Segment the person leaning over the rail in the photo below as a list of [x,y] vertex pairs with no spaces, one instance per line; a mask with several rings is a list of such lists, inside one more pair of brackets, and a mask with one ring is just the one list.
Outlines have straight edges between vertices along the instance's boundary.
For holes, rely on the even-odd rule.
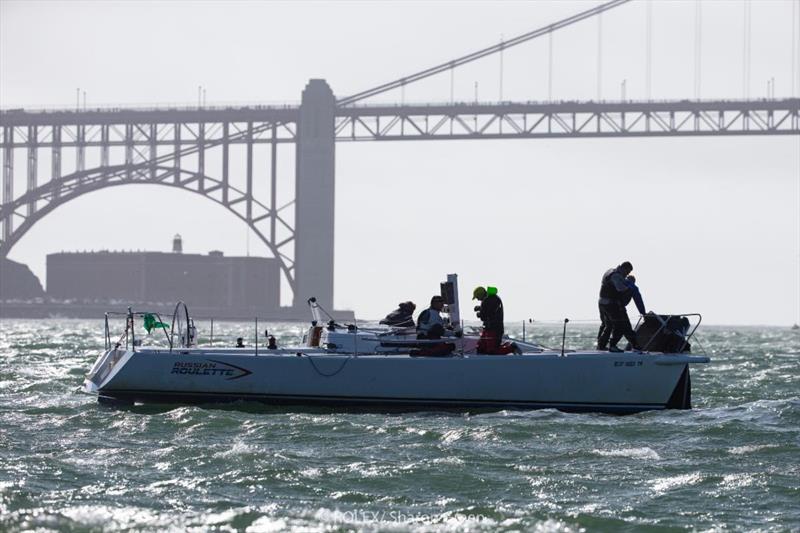
[[625,307],[634,296],[635,289],[637,307],[641,303],[640,311],[644,309],[638,289],[635,285],[635,277],[631,283],[625,279],[632,272],[633,268],[631,262],[625,261],[615,268],[607,270],[602,277],[598,303],[601,325],[598,332],[597,349],[613,352],[623,352],[616,345],[623,336],[629,341],[634,350],[639,349],[636,337],[627,314]]
[[624,301],[624,306],[627,306],[631,299],[633,300],[637,309],[641,315],[646,315],[647,313],[640,291],[636,283],[636,278],[632,275],[628,275],[625,279],[626,284],[630,290],[628,295]]

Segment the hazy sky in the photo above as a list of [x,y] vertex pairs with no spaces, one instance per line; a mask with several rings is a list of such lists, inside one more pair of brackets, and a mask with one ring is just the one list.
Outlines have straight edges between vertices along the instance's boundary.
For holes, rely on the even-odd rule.
[[[465,300],[475,283],[497,285],[510,319],[595,318],[599,279],[604,270],[626,259],[632,261],[648,308],[664,313],[701,311],[708,322],[732,324],[789,324],[800,321],[800,137],[766,137],[456,141],[337,144],[335,306],[354,309],[361,318],[381,317],[403,299],[425,304],[448,272],[459,272]],[[197,85],[204,85],[208,103],[297,102],[308,78],[324,77],[341,97],[540,27],[598,2],[171,2],[45,2],[0,0],[0,107],[74,106],[76,88],[86,91],[87,105],[197,103]],[[225,210],[200,197],[171,189],[140,185],[113,188],[83,196],[48,215],[15,246],[9,258],[28,264],[44,283],[45,254],[59,250],[124,249],[169,250],[173,233],[182,233],[187,253],[219,249],[232,256],[247,252],[247,229]],[[763,97],[773,76],[776,98],[792,94],[792,40],[799,42],[800,5],[785,1],[752,1],[751,77],[743,83],[744,3],[702,1],[701,98]],[[654,1],[653,6],[652,98],[693,98],[695,83],[695,2]],[[602,17],[601,97],[618,98],[625,79],[629,98],[645,97],[645,1],[623,5]],[[598,22],[592,19],[557,33],[553,40],[553,96],[557,99],[597,99]],[[548,39],[544,38],[505,52],[503,100],[534,100],[547,98]],[[495,56],[455,72],[455,100],[475,100],[493,101],[499,98],[499,58]],[[405,101],[449,101],[448,74],[405,90]],[[250,254],[266,254],[265,248],[250,238]],[[24,183],[24,161],[17,159],[17,179]],[[400,92],[381,96],[382,101],[400,101]],[[282,179],[293,180],[292,170],[282,167]]]

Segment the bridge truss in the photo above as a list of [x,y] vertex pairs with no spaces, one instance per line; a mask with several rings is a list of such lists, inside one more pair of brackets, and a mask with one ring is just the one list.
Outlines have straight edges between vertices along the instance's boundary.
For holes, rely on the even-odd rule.
[[337,141],[386,141],[409,140],[593,137],[639,137],[735,135],[783,135],[800,134],[800,99],[729,101],[626,102],[599,102],[515,103],[403,106],[351,107],[337,109],[336,136]]
[[[295,222],[287,213],[295,200],[277,204],[278,175],[276,151],[281,143],[297,143],[299,106],[210,109],[113,110],[44,112],[0,111],[0,144],[3,154],[0,257],[4,256],[35,223],[58,206],[91,191],[127,184],[162,185],[186,190],[213,200],[247,224],[278,260],[292,289],[293,285]],[[569,102],[380,106],[337,106],[333,114],[336,142],[459,139],[783,135],[800,135],[800,99],[770,100],[643,102]],[[263,202],[254,195],[254,146],[270,145],[269,197]],[[230,146],[245,145],[244,187],[235,187],[230,180]],[[15,152],[25,152],[26,176],[24,192],[14,194]],[[74,150],[74,168],[65,174],[62,167],[63,151]],[[206,163],[207,155],[215,150],[221,153],[221,168],[211,169]],[[49,173],[38,167],[41,150],[51,150]],[[87,153],[94,151],[98,164],[87,165]],[[195,157],[190,168],[183,163],[188,157]]]

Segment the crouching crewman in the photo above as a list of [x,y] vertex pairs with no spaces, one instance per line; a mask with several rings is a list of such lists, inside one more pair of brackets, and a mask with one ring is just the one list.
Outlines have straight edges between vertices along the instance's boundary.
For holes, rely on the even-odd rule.
[[475,307],[478,316],[484,324],[478,344],[477,351],[481,354],[504,355],[512,353],[521,353],[516,344],[511,342],[502,342],[504,331],[504,319],[503,304],[495,287],[486,288],[479,286],[474,289],[472,298],[481,301],[480,306]]

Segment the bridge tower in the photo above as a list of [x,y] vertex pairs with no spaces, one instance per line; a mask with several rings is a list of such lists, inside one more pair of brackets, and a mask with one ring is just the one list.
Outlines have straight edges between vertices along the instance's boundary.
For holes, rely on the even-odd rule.
[[311,79],[303,91],[297,126],[296,150],[295,273],[294,307],[304,306],[307,299],[314,296],[321,305],[329,309],[333,307],[335,167],[335,120],[336,100],[329,85],[323,79]]

